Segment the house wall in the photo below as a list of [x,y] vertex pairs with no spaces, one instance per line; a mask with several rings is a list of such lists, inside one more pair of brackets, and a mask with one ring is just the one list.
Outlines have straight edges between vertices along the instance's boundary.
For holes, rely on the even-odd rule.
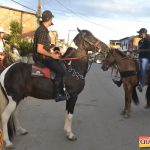
[[[38,24],[36,14],[32,13],[19,10],[7,7],[1,6],[0,7],[0,27],[4,28],[4,30],[8,33],[10,33],[10,22],[14,20],[15,21],[16,21],[21,24],[22,28],[22,34],[27,34],[32,32],[36,30],[38,26]],[[30,35],[28,36],[34,36],[32,35],[34,34]]]

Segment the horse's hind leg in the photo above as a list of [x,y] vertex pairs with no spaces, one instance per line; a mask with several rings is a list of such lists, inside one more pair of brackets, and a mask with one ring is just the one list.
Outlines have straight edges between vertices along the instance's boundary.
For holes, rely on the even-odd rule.
[[123,85],[125,97],[125,102],[123,112],[122,110],[121,115],[125,115],[127,111],[127,107],[128,109],[127,105],[128,99],[127,94],[126,90],[127,92],[127,88],[125,82]]
[[121,115],[125,115],[127,110],[127,97],[125,92],[125,103],[123,111],[122,110]]
[[17,116],[18,112],[17,114],[17,108],[13,114],[14,121],[17,134],[20,135],[24,135],[28,133],[28,131],[26,129],[22,128],[22,127],[18,118],[18,114]]
[[64,129],[66,132],[67,137],[68,139],[73,141],[77,139],[76,138],[73,132],[72,131],[72,124],[73,114],[74,108],[77,98],[78,97],[72,97],[74,98],[70,98],[66,103],[66,107],[65,122]]
[[146,92],[146,100],[147,102],[145,108],[150,108],[150,86],[148,85]]
[[3,132],[4,140],[6,144],[6,148],[11,149],[9,148],[13,148],[12,144],[9,139],[8,132],[8,126],[7,128],[8,121],[10,117],[14,111],[16,107],[16,102],[14,101],[9,97],[10,98],[9,101],[8,105],[6,107],[3,112],[1,116],[2,122],[2,128]]

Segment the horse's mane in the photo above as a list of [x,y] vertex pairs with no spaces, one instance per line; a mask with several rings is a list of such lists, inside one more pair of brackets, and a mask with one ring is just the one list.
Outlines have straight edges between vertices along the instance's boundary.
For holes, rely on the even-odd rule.
[[126,54],[118,49],[114,49],[116,52],[117,53],[121,56],[124,57],[126,57]]
[[62,57],[63,58],[70,58],[75,56],[76,50],[76,49],[72,47],[68,47],[66,51]]

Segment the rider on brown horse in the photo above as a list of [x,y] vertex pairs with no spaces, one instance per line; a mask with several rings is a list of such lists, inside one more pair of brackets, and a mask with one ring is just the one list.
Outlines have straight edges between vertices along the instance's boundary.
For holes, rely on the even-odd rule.
[[55,82],[54,80],[55,88],[55,92],[56,90],[55,96],[55,100],[57,101],[61,101],[66,99],[66,97],[63,91],[63,78],[65,71],[65,70],[62,64],[59,60],[59,56],[60,57],[58,54],[51,52],[50,38],[49,35],[48,27],[52,25],[52,18],[54,17],[51,11],[46,10],[46,11],[43,12],[42,17],[42,22],[40,26],[36,31],[34,37],[34,53],[33,55],[35,62],[39,62],[43,64],[50,69],[56,73]]
[[[139,35],[139,36],[141,39],[139,42],[138,46],[139,48],[138,53],[139,51],[139,55],[140,69],[140,81],[138,86],[137,86],[140,92],[142,92],[142,88],[143,88],[145,84],[146,74],[146,70],[148,67],[149,62],[150,64],[150,38],[147,33],[147,29],[143,28],[142,28],[138,31]],[[122,79],[118,80],[120,81],[113,79],[113,82],[119,87],[120,87],[122,83]],[[120,73],[117,73],[117,77],[118,75]]]
[[140,69],[140,82],[138,86],[139,91],[142,92],[142,88],[143,88],[145,84],[146,74],[146,70],[148,67],[149,62],[150,64],[150,38],[147,34],[147,29],[143,28],[142,28],[138,31],[139,35],[139,36],[141,39],[139,42],[139,53]]

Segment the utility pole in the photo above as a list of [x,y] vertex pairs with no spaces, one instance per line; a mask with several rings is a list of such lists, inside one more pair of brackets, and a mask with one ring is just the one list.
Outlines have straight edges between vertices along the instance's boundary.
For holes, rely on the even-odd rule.
[[41,13],[41,0],[38,0],[38,4],[37,15],[37,22],[40,23]]

